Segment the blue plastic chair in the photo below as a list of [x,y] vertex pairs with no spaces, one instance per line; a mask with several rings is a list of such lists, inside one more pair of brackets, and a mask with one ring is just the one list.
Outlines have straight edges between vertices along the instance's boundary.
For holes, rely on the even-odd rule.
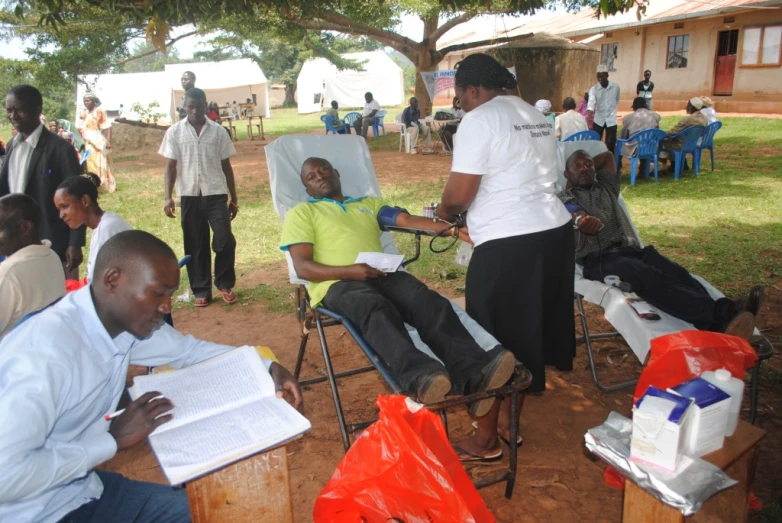
[[693,167],[696,178],[699,173],[699,166],[696,160],[698,152],[697,153],[698,142],[704,135],[706,128],[705,126],[694,126],[685,129],[676,135],[669,138],[673,140],[677,138],[682,138],[682,145],[681,150],[674,150],[664,149],[674,156],[675,165],[674,178],[677,181],[683,168],[683,164],[687,154],[693,155]]
[[694,161],[696,164],[696,172],[698,172],[699,174],[703,149],[707,149],[710,151],[711,163],[711,169],[713,172],[715,162],[714,155],[713,142],[715,134],[722,126],[722,122],[717,121],[708,125],[702,139],[701,143],[697,148],[697,156]]
[[345,124],[349,130],[353,127],[353,124],[356,119],[361,118],[361,113],[357,112],[351,112],[346,114],[343,118],[343,120]]
[[387,115],[387,111],[381,109],[376,115],[374,119],[372,127],[373,131],[373,136],[379,136],[379,128],[382,128],[384,137],[386,133],[385,131],[383,118]]
[[561,141],[568,142],[577,141],[600,140],[600,136],[597,132],[590,130],[575,133],[569,136],[564,140]]
[[617,171],[621,160],[621,151],[622,145],[631,142],[636,142],[637,146],[636,155],[631,158],[631,174],[630,181],[631,185],[635,185],[637,170],[639,161],[643,161],[643,172],[644,178],[648,178],[649,165],[648,161],[653,161],[655,183],[658,183],[658,152],[660,148],[660,143],[666,136],[665,132],[659,129],[647,129],[634,134],[627,139],[621,139],[617,140],[616,149],[616,159]]
[[324,122],[326,129],[326,135],[330,132],[334,134],[338,134],[338,131],[345,130],[346,126],[345,122],[341,120],[335,120],[332,116],[328,115],[321,115],[321,121]]

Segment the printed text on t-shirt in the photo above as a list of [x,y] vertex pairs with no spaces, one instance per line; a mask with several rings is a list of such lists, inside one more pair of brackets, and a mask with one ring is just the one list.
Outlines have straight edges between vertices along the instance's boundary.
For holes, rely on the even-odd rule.
[[[529,130],[531,138],[538,138],[548,136],[550,136],[552,127],[550,123],[540,123],[538,124],[534,124],[518,125],[514,124],[513,126],[516,131]],[[534,132],[535,129],[541,130],[538,132]]]

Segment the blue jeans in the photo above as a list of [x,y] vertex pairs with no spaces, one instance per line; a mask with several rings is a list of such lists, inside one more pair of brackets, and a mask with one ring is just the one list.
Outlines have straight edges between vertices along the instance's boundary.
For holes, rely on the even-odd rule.
[[191,521],[187,494],[184,488],[173,488],[168,486],[131,480],[117,473],[102,471],[96,471],[105,488],[101,497],[81,506],[63,518],[59,523],[100,523],[110,521],[116,523],[141,523],[145,522],[164,523],[183,523]]

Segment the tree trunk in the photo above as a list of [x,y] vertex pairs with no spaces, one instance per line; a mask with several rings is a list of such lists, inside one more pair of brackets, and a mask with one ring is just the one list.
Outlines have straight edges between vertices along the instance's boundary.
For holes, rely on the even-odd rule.
[[296,86],[295,82],[290,84],[285,84],[285,98],[283,103],[283,107],[291,107],[296,106],[295,91],[296,93]]
[[418,54],[419,60],[415,63],[416,69],[415,96],[419,101],[419,105],[422,117],[428,116],[432,114],[433,99],[431,100],[422,77],[420,73],[425,72],[431,72],[437,70],[438,61],[432,59],[432,52],[428,49],[424,48]]

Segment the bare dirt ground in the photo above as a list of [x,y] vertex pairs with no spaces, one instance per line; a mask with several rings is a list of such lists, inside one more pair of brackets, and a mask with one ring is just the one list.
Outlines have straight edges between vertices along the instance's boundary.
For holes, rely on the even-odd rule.
[[[511,501],[503,498],[504,485],[496,485],[480,491],[499,522],[575,521],[614,522],[621,521],[622,492],[603,484],[603,467],[589,459],[582,446],[585,430],[602,423],[610,411],[630,414],[632,389],[602,394],[591,381],[584,347],[580,344],[572,373],[549,370],[546,394],[526,399],[521,424],[524,445],[520,450],[516,489]],[[249,344],[270,346],[284,366],[293,370],[301,332],[294,313],[293,294],[289,314],[270,314],[262,303],[241,303],[232,307],[213,305],[206,309],[184,311],[175,313],[176,328],[203,339],[235,345]],[[287,446],[295,521],[310,522],[315,499],[344,455],[328,384],[320,383],[305,390],[305,412],[314,427],[305,437]],[[769,433],[762,444],[753,490],[763,503],[777,498],[782,477],[782,397],[774,390],[781,379],[782,365],[777,356],[764,363],[765,371],[761,383],[757,424]],[[437,156],[412,156],[383,151],[372,154],[381,185],[404,181],[437,180],[447,174],[451,159]],[[349,423],[375,417],[374,397],[388,392],[375,372],[341,380],[339,390]],[[596,343],[599,376],[605,381],[615,382],[635,378],[642,368],[622,340],[608,340]],[[135,479],[165,482],[154,457],[145,443],[118,455],[105,466]],[[240,142],[234,165],[240,189],[269,182],[262,148],[267,142]],[[342,327],[333,327],[326,333],[335,367],[343,370],[365,365],[366,360]],[[774,287],[769,287],[758,324],[770,337],[782,337],[782,276],[777,276]],[[264,283],[277,286],[287,285],[287,272],[282,263],[264,266],[243,277],[243,287]],[[302,379],[325,374],[316,333],[311,334],[302,373]],[[464,408],[448,413],[452,439],[458,439],[471,431]],[[589,307],[590,327],[595,333],[611,330],[598,308]],[[161,161],[152,153],[137,160],[136,167],[158,169]],[[470,468],[473,478],[492,474],[506,461],[496,465]],[[745,420],[749,403],[745,396]]]

